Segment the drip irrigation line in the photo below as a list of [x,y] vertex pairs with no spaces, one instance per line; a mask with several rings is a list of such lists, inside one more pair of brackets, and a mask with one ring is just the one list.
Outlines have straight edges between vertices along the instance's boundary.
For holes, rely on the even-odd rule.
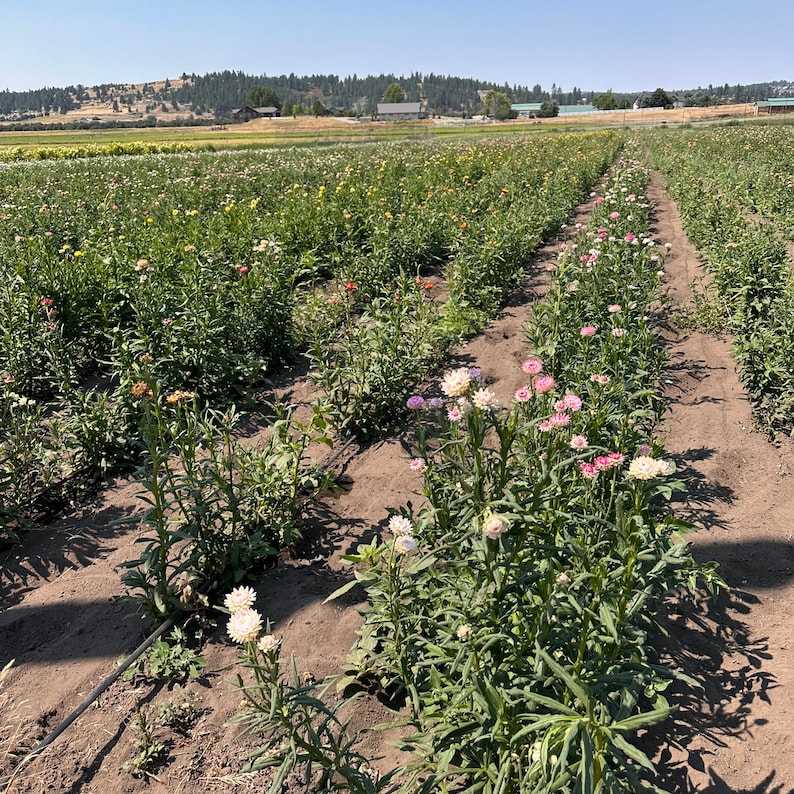
[[[28,764],[36,758],[80,717],[136,660],[160,637],[188,612],[181,608],[162,623],[101,683],[60,723],[30,752],[18,763],[10,773],[0,778],[0,787],[4,792],[19,772]],[[351,437],[319,467],[322,472],[328,471],[336,461],[356,440]],[[200,593],[209,591],[217,579],[217,573],[196,591]]]
[[138,646],[110,675],[88,695],[80,705],[75,709],[30,752],[17,765],[10,774],[0,778],[0,786],[4,787],[8,786],[19,771],[38,756],[86,711],[88,707],[108,689],[150,646],[157,639],[170,628],[185,614],[185,610],[179,610],[167,619]]

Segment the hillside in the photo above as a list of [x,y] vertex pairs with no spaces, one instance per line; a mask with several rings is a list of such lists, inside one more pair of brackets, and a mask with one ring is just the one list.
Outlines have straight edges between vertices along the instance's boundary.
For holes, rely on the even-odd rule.
[[[549,91],[539,86],[501,85],[472,78],[415,73],[405,77],[391,74],[365,77],[325,75],[298,76],[294,74],[277,76],[253,75],[228,70],[199,76],[185,74],[155,82],[85,86],[48,87],[26,92],[0,91],[0,121],[54,121],[117,122],[148,119],[149,123],[192,117],[197,120],[208,120],[226,115],[231,109],[242,106],[252,85],[273,90],[283,106],[310,114],[315,101],[348,115],[371,115],[390,84],[396,82],[401,85],[408,101],[422,101],[434,114],[468,116],[480,112],[484,95],[489,90],[503,91],[514,102],[554,101],[560,104],[577,104],[592,101],[597,92],[585,92],[575,87],[567,93],[553,83]],[[687,105],[744,103],[792,92],[792,84],[785,80],[758,84],[673,90]],[[616,100],[632,102],[647,91],[628,94],[614,93]]]

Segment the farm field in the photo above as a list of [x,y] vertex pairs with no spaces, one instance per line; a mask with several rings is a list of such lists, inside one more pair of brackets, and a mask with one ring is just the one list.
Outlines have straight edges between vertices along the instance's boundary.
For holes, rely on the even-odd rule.
[[[5,676],[0,777],[68,713],[159,620],[185,607],[192,616],[95,702],[73,729],[8,782],[8,791],[208,790],[497,791],[643,790],[641,779],[670,791],[784,791],[794,772],[775,750],[786,741],[785,696],[794,682],[784,634],[791,565],[790,439],[780,434],[774,447],[752,422],[772,433],[790,430],[790,412],[768,410],[772,380],[758,377],[758,358],[738,357],[755,412],[735,377],[726,340],[703,333],[715,313],[740,341],[748,320],[766,313],[727,307],[711,280],[688,292],[700,265],[661,182],[688,171],[689,137],[668,131],[640,140],[610,132],[440,143],[425,141],[258,153],[157,155],[6,165],[0,171],[4,402],[1,631],[14,663]],[[333,685],[323,697],[351,723],[345,730],[316,711],[323,677],[345,671],[364,687],[348,705]],[[734,217],[785,239],[785,206],[751,205]],[[779,280],[766,285],[764,308],[791,287]],[[711,268],[720,247],[691,234]],[[738,154],[748,132],[721,130]],[[779,127],[767,162],[792,137]],[[404,723],[383,733],[367,730],[396,716]],[[288,659],[293,653],[299,678],[290,688]],[[669,642],[659,638],[656,622],[672,627]],[[256,688],[234,691],[236,673]],[[664,177],[647,172],[645,150]],[[253,751],[253,777],[242,774]]]
[[[31,156],[55,156],[71,150],[91,156],[92,151],[109,144],[144,145],[164,148],[181,146],[193,150],[219,150],[292,145],[334,145],[347,142],[402,140],[406,138],[466,138],[499,135],[525,135],[549,130],[570,131],[606,128],[642,128],[653,126],[709,125],[729,121],[746,121],[753,118],[753,105],[739,104],[700,108],[686,108],[674,110],[641,110],[622,113],[594,113],[533,120],[519,119],[499,123],[443,118],[415,121],[383,123],[336,118],[292,117],[253,120],[243,124],[174,127],[76,130],[0,131],[0,161]],[[110,120],[120,117],[105,108],[99,116]],[[762,117],[761,122],[775,124],[776,120]],[[173,121],[169,113],[160,118]]]

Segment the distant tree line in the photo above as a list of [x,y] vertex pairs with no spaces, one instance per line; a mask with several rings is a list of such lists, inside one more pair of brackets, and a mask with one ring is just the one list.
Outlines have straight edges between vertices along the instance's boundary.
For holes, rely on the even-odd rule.
[[[81,108],[88,99],[106,102],[119,113],[144,105],[144,112],[182,110],[186,107],[197,116],[207,113],[223,116],[248,103],[250,91],[255,90],[270,101],[255,106],[277,106],[285,113],[313,112],[321,107],[343,109],[347,115],[372,115],[390,87],[397,83],[406,101],[423,101],[431,113],[468,116],[486,111],[486,98],[489,92],[504,94],[513,103],[542,102],[548,106],[585,103],[614,101],[616,107],[631,106],[639,94],[585,92],[576,87],[566,92],[554,83],[548,91],[539,84],[530,87],[495,83],[446,75],[414,73],[398,77],[392,74],[360,77],[355,74],[342,78],[335,75],[250,75],[243,72],[226,70],[200,76],[183,74],[177,86],[168,80],[156,85],[103,84],[87,87],[82,85],[40,89],[22,92],[0,91],[0,116],[55,115]],[[749,102],[791,92],[794,86],[783,81],[745,85],[724,85],[670,92],[689,104],[722,104],[730,102]],[[640,101],[651,93],[640,92]]]

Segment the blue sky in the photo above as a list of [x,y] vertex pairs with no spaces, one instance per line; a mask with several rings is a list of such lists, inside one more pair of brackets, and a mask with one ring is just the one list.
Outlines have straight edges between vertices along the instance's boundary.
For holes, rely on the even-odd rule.
[[0,89],[23,90],[80,83],[89,86],[104,82],[134,83],[228,69],[254,74],[381,74],[437,73],[524,85],[600,91],[668,90],[784,79],[794,81],[794,3],[790,0],[756,0],[750,4],[729,0],[671,0],[650,3],[643,0],[562,0],[541,2],[400,0],[394,3],[333,0],[210,2],[203,0],[139,0],[135,2],[99,0],[0,0]]

